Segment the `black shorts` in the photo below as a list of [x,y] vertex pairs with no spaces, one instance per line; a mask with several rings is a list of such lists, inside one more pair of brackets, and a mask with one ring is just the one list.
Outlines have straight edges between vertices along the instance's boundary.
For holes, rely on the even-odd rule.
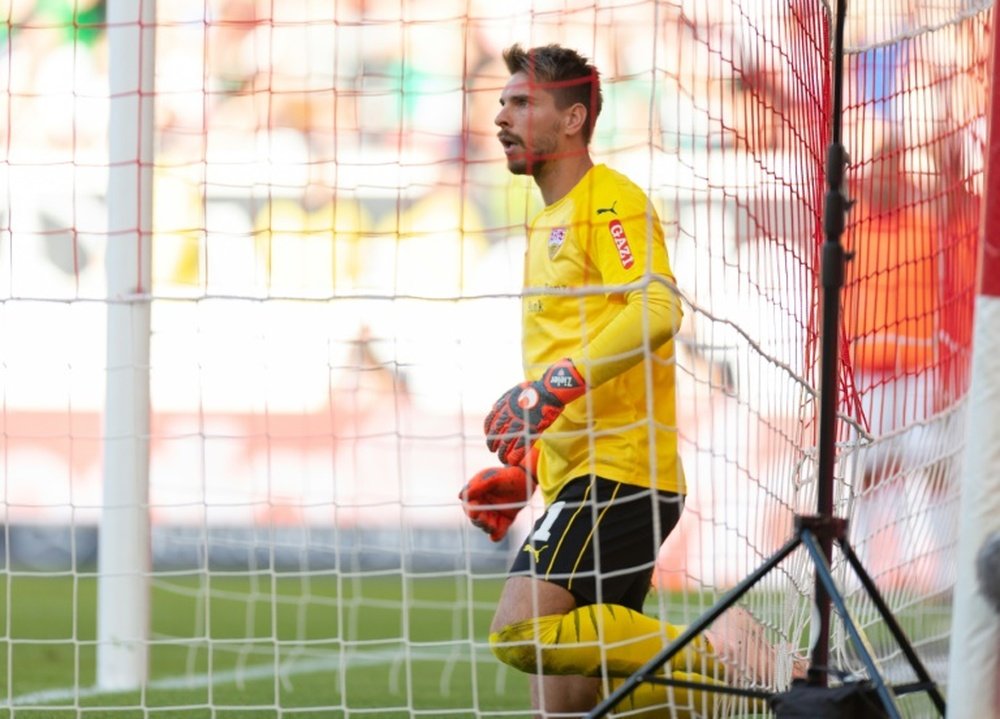
[[674,493],[653,491],[649,489],[596,477],[585,476],[571,480],[542,514],[516,556],[510,571],[511,575],[531,576],[560,585],[572,593],[580,606],[597,603],[615,603],[641,612],[648,591],[659,547],[679,520],[683,505],[683,497]]

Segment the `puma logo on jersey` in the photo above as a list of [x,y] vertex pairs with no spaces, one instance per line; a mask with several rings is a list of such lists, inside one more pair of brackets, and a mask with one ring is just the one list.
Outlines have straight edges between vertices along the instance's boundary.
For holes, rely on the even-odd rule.
[[599,208],[596,210],[596,214],[601,215],[609,212],[616,216],[617,214],[616,208],[617,200],[615,200],[610,207],[604,208]]
[[548,544],[544,545],[539,548],[534,548],[530,543],[524,545],[523,550],[530,553],[533,557],[537,564],[540,560],[541,553],[548,548]]

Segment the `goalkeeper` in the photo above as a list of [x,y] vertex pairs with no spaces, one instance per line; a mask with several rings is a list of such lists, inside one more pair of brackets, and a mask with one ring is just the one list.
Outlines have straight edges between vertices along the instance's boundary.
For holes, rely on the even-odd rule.
[[[683,318],[658,217],[645,193],[625,176],[592,161],[587,147],[602,103],[598,71],[575,51],[552,45],[526,50],[516,44],[503,53],[510,77],[503,89],[495,122],[510,173],[532,175],[546,206],[528,227],[523,300],[523,357],[527,380],[503,394],[485,420],[486,443],[503,464],[478,473],[462,490],[463,505],[472,522],[498,542],[538,485],[547,507],[513,561],[492,625],[490,643],[498,659],[532,675],[532,702],[538,713],[581,713],[592,709],[601,697],[602,676],[625,677],[651,658],[681,630],[641,614],[660,545],[680,519],[686,487],[677,449],[673,338]],[[679,678],[712,682],[711,648],[701,638],[674,659],[671,668]],[[679,717],[695,702],[701,710],[711,709],[711,693],[671,690]],[[631,699],[631,708],[664,703],[667,689],[644,684]]]

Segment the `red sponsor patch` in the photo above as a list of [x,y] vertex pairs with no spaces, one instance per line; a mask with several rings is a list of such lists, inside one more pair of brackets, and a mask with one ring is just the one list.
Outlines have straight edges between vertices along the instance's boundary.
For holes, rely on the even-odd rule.
[[609,223],[609,229],[616,246],[622,265],[626,269],[630,269],[634,263],[634,259],[623,225],[619,220],[615,219]]

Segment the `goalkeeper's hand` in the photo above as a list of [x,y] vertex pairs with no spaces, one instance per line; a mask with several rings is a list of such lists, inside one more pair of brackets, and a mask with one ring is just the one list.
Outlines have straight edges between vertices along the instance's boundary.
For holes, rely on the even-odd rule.
[[478,472],[465,486],[459,495],[463,503],[463,508],[473,525],[487,533],[492,541],[497,542],[503,539],[518,513],[528,502],[535,489],[536,481],[521,465],[488,468]]
[[497,453],[500,460],[507,465],[517,465],[523,462],[528,448],[546,428],[550,426],[564,410],[565,405],[586,393],[586,383],[570,360],[564,359],[549,367],[540,380],[522,383],[512,388],[499,398],[485,420],[484,427],[489,450]]

